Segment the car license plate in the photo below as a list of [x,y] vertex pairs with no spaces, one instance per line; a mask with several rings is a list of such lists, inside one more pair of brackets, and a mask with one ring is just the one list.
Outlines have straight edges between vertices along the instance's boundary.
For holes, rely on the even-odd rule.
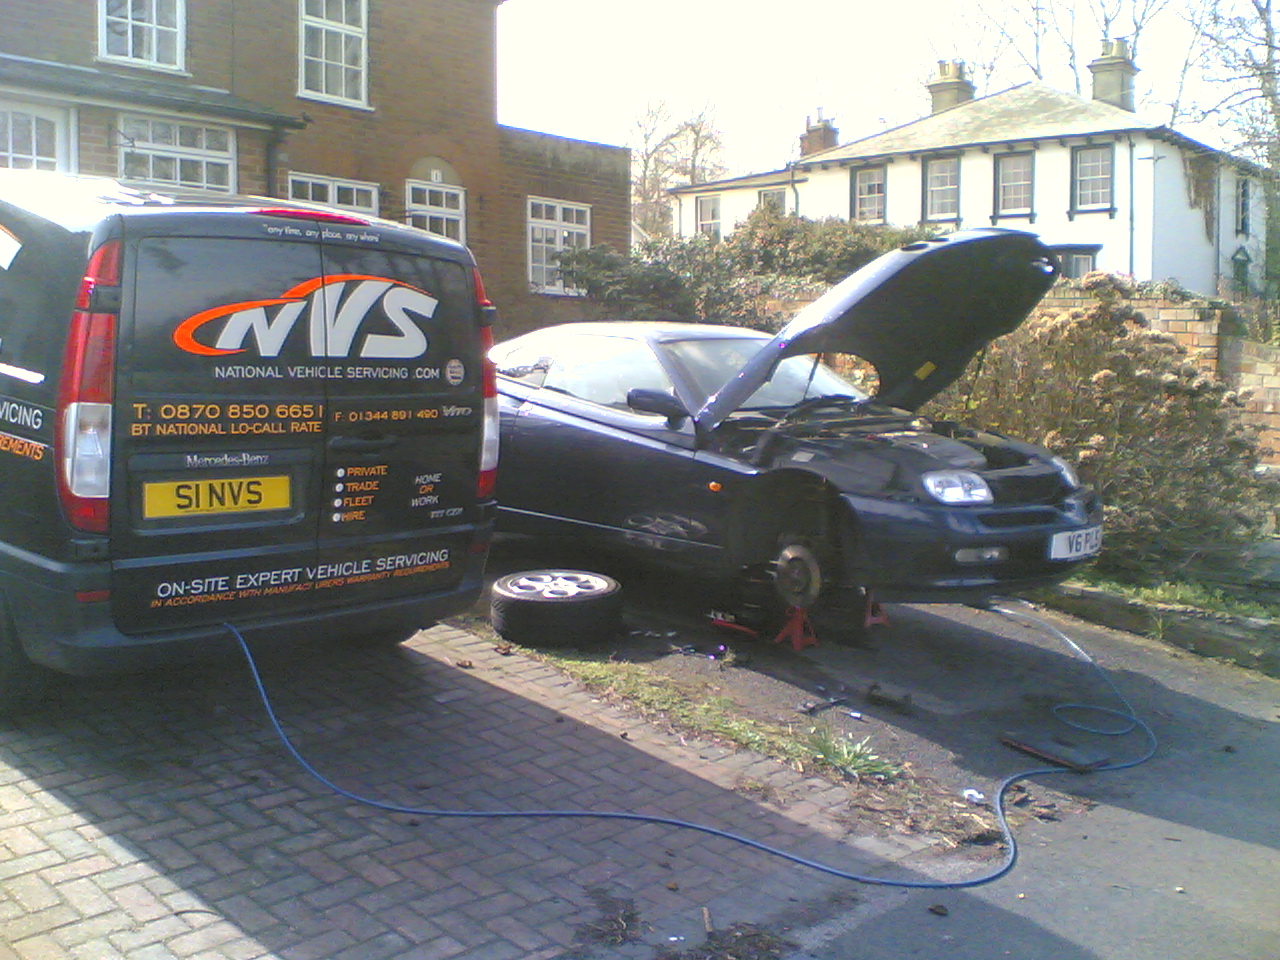
[[143,516],[147,519],[288,509],[291,505],[290,477],[286,475],[237,478],[224,478],[145,483],[143,490]]
[[1049,548],[1049,558],[1056,560],[1075,559],[1094,555],[1100,551],[1102,540],[1102,526],[1096,526],[1077,531],[1060,533],[1051,538]]

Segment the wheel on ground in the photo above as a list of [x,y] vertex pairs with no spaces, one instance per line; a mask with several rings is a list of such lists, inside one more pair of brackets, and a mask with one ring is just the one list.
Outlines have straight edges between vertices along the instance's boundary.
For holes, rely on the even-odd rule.
[[492,627],[503,637],[512,642],[534,646],[564,645],[575,646],[595,644],[613,639],[619,632],[622,622],[622,593],[620,584],[611,577],[586,571],[553,569],[522,572],[500,576],[492,585],[490,610]]

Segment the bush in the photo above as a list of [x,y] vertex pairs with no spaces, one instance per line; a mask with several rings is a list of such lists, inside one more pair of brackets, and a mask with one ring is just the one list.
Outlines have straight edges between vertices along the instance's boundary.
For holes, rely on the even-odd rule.
[[1258,472],[1260,452],[1256,430],[1244,421],[1241,401],[1226,385],[1203,372],[1171,337],[1154,331],[1120,300],[1124,290],[1116,278],[1092,274],[1085,285],[1098,301],[1090,308],[1035,318],[993,345],[960,381],[933,402],[933,415],[965,420],[1039,442],[1071,462],[1103,498],[1106,514],[1106,545],[1097,567],[1131,579],[1168,578],[1194,572],[1195,564],[1219,548],[1254,540],[1270,522],[1279,485]]
[[717,242],[704,237],[653,240],[642,243],[628,257],[602,246],[562,253],[558,263],[568,282],[608,308],[610,319],[681,320],[774,329],[790,315],[778,302],[788,300],[802,287],[836,282],[885,252],[925,235],[918,230],[864,225],[837,220],[812,221],[762,208],[756,211],[725,240]]
[[834,218],[813,221],[795,215],[781,214],[771,208],[759,208],[724,241],[727,254],[740,273],[756,275],[776,275],[834,284],[884,253],[932,234],[919,228],[901,228],[883,225],[870,225]]

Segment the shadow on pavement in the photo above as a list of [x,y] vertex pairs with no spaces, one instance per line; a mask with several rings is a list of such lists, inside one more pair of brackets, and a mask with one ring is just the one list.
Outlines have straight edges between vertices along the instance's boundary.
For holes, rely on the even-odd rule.
[[[721,927],[737,921],[765,922],[848,893],[851,886],[723,839],[654,825],[595,820],[451,819],[382,811],[353,803],[318,784],[295,765],[267,723],[243,665],[66,684],[61,704],[0,725],[0,848],[11,854],[0,866],[0,885],[12,907],[0,907],[0,930],[19,954],[148,957],[257,956],[359,960],[402,957],[459,958],[651,957],[660,945],[694,944],[703,930],[703,906]],[[347,790],[397,805],[468,810],[543,809],[624,809],[699,821],[861,872],[897,869],[607,731],[490,683],[479,670],[422,654],[418,638],[402,649],[316,644],[294,659],[278,651],[260,664],[267,687],[298,749],[326,776]],[[633,905],[648,945],[595,943],[582,932],[598,929],[600,897]]]

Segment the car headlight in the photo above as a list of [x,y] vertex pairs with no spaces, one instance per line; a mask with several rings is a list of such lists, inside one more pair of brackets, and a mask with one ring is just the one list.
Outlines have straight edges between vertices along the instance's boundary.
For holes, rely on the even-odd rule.
[[1069,488],[1076,489],[1080,487],[1081,483],[1078,475],[1074,467],[1067,461],[1061,457],[1055,455],[1050,457],[1050,462],[1054,468],[1058,471]]
[[972,471],[962,470],[945,470],[923,474],[922,481],[925,489],[935,499],[944,504],[988,504],[994,501],[993,495],[990,488],[982,477]]

